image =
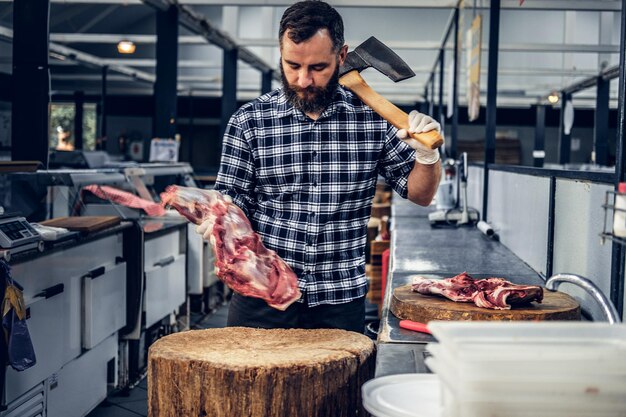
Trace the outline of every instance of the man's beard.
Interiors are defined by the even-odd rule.
[[[286,79],[282,65],[280,65],[282,82],[286,97],[289,103],[304,113],[320,113],[332,102],[338,85],[339,73],[339,65],[337,65],[335,70],[327,85],[323,87],[310,86],[305,88],[290,85]]]

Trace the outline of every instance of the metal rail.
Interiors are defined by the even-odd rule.
[[[615,306],[593,282],[579,275],[562,273],[554,275],[547,280],[545,285],[548,290],[555,291],[562,282],[566,282],[576,285],[584,290],[596,300],[600,306],[607,320],[611,324],[621,323],[621,318]]]
[[[618,192],[618,184],[626,180],[624,157],[624,137],[626,126],[625,92],[626,84],[626,45],[626,0],[622,0],[621,27],[619,68],[619,82],[618,115],[616,145],[616,154],[615,177],[614,189]],[[620,313],[624,313],[625,262],[626,248],[617,242],[613,241],[612,246],[611,275],[611,297],[617,308]]]
[[[496,143],[496,125],[498,61],[499,53],[498,49],[499,45],[500,5],[500,0],[491,0],[490,14],[489,19],[489,45],[487,89],[486,119],[485,128],[485,143],[484,160],[483,183],[483,201],[481,217],[483,221],[488,222],[488,216],[489,170],[489,164],[495,163]]]

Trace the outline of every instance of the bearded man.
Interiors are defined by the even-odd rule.
[[[221,161],[215,189],[229,196],[246,214],[266,247],[276,252],[297,274],[302,297],[283,312],[270,307],[262,300],[234,293],[229,306],[228,325],[267,328],[335,328],[363,332],[365,312],[364,301],[367,290],[365,271],[365,251],[367,227],[378,176],[382,176],[400,196],[420,205],[428,205],[434,196],[440,176],[439,152],[422,147],[414,140],[405,141],[406,131],[399,131],[338,83],[338,71],[346,57],[348,46],[344,44],[343,20],[334,8],[322,1],[303,1],[294,4],[286,10],[280,22],[279,37],[282,86],[241,107],[231,118],[225,131]],[[410,131],[418,133],[440,128],[439,124],[428,116],[413,111],[409,116]],[[197,232],[208,235],[207,227],[200,225]]]

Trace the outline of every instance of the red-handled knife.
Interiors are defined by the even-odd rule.
[[[400,320],[399,325],[400,327],[405,329],[419,332],[428,334],[432,334],[429,329],[428,329],[426,324],[409,320]]]

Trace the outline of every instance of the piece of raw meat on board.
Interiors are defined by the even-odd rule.
[[[516,285],[502,278],[490,278],[475,280],[466,271],[454,277],[443,279],[430,279],[419,276],[413,278],[412,290],[425,295],[440,295],[457,302],[472,302],[479,307],[494,309],[510,309],[512,305],[526,304],[535,301],[541,303],[543,296],[543,290],[540,286],[524,285]]]

